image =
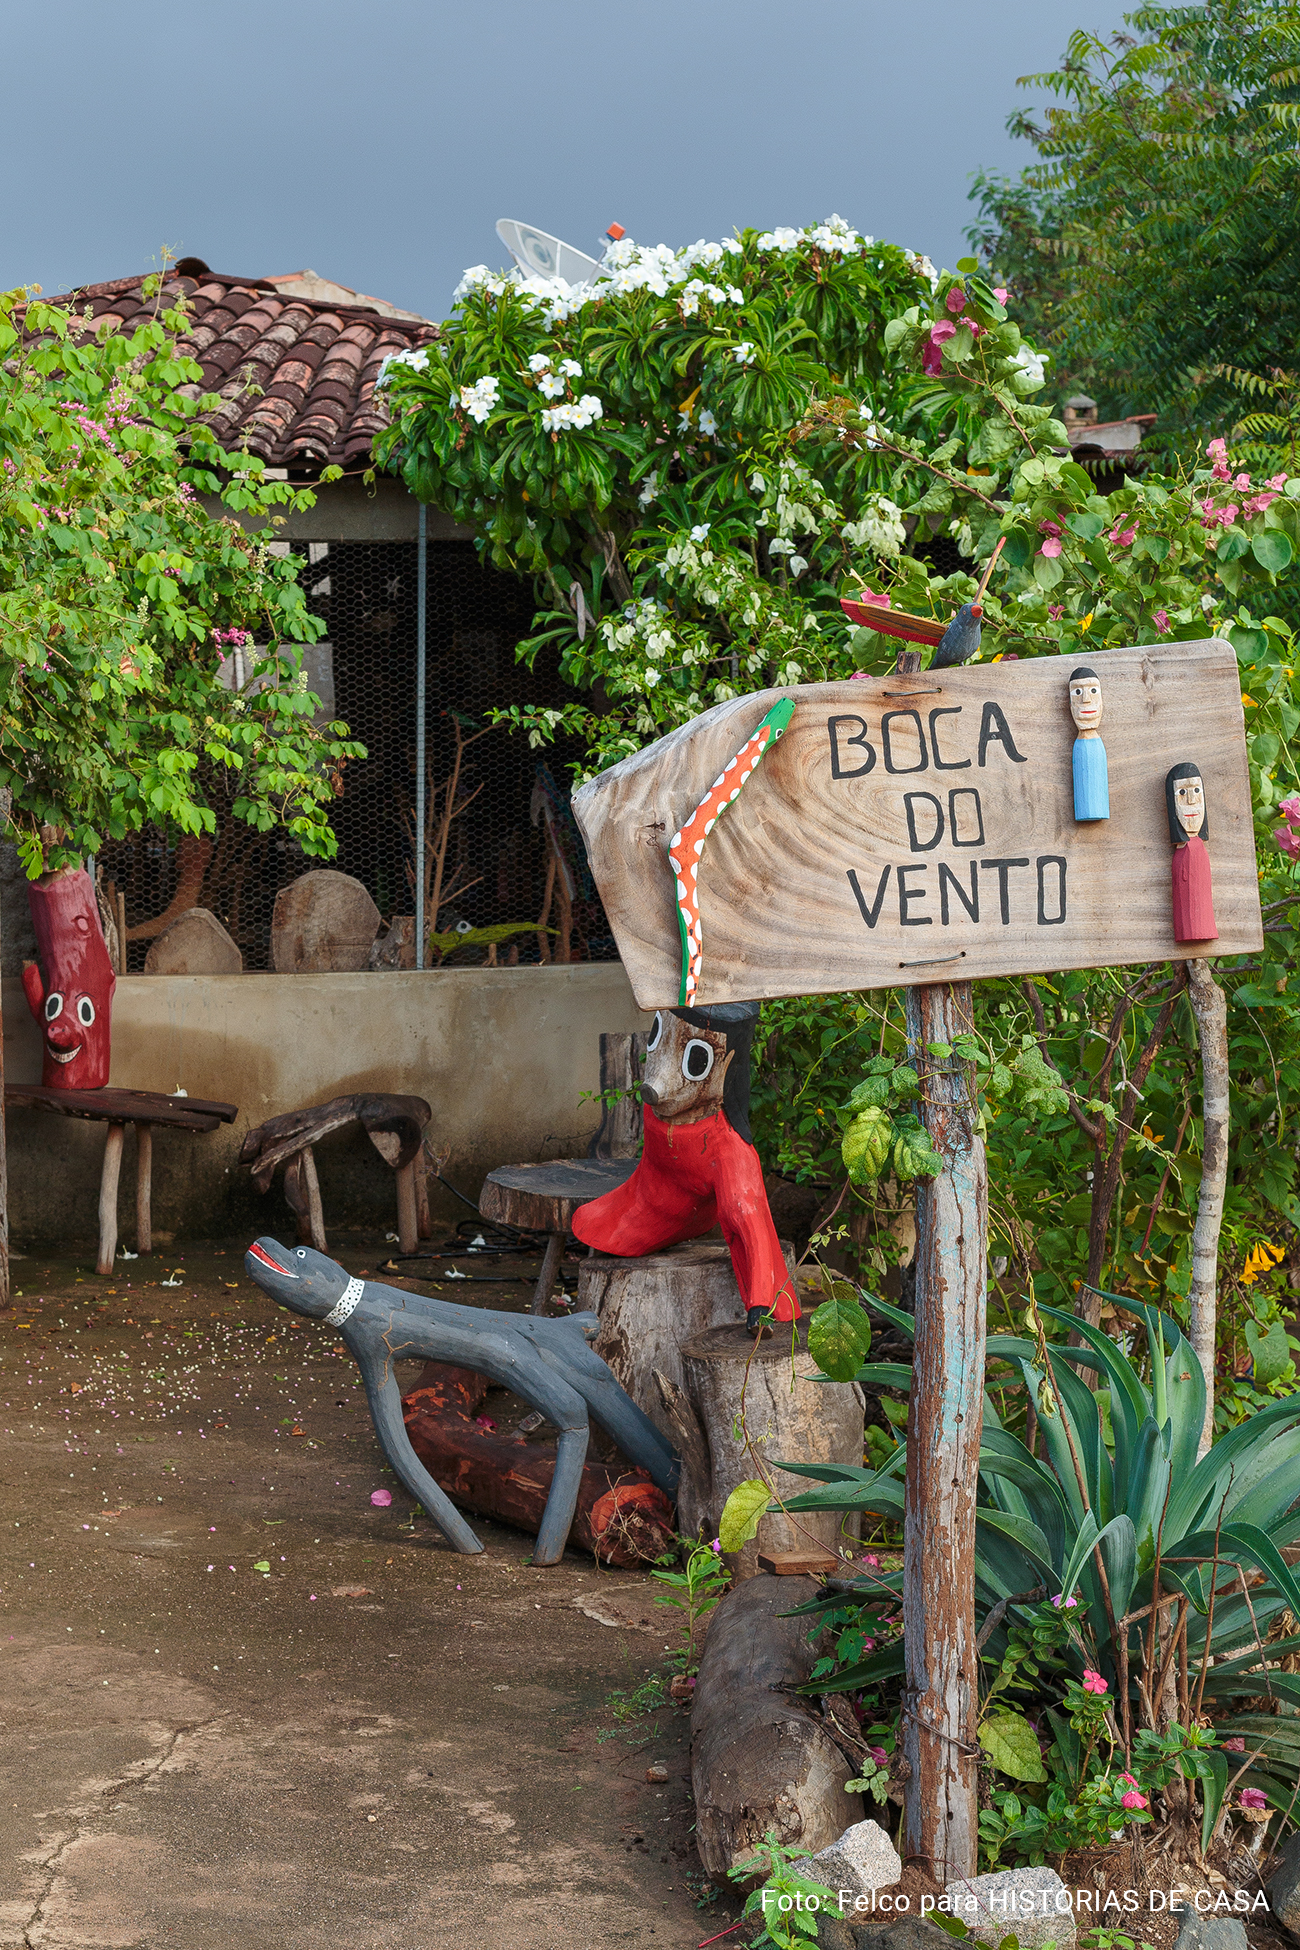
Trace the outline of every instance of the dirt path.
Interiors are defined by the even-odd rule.
[[[653,1683],[673,1634],[661,1624],[613,1630],[582,1613],[577,1602],[646,1581],[572,1553],[552,1571],[528,1567],[529,1538],[480,1523],[484,1556],[455,1556],[387,1472],[372,1437],[355,1367],[326,1329],[290,1321],[245,1279],[235,1243],[122,1262],[111,1280],[69,1255],[15,1261],[16,1302],[0,1328],[0,1650],[8,1663],[0,1703],[0,1946],[36,1950],[415,1950],[456,1943],[484,1950],[596,1950],[652,1943],[684,1950],[733,1920],[735,1905],[696,1909],[701,1880],[691,1842],[685,1717],[670,1706],[648,1715],[612,1694],[662,1697]],[[391,1246],[356,1234],[336,1247],[349,1272],[374,1271]],[[448,1296],[520,1308],[526,1288],[454,1284]],[[652,1762],[667,1764],[667,1784],[645,1782]],[[391,1508],[371,1506],[379,1488],[393,1490]]]

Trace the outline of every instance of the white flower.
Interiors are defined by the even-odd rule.
[[[690,537],[693,542],[702,543],[707,539],[711,524],[705,523],[694,526],[690,532]]]
[[[737,345],[732,351],[732,357],[737,364],[744,365],[752,365],[755,347],[752,342],[744,341]]]
[[[788,567],[790,572],[796,579],[804,573],[809,566],[807,560],[800,555],[794,553],[789,559]]]
[[[416,371],[424,371],[427,367],[430,353],[426,347],[422,349],[387,355],[383,360],[375,382],[376,389],[386,384],[389,370],[395,366],[407,366]]]
[[[1033,388],[1041,387],[1045,383],[1046,373],[1046,355],[1035,351],[1027,345],[1021,345],[1013,362],[1013,367],[1024,376]]]
[[[802,240],[802,234],[799,230],[788,227],[779,227],[760,236],[757,243],[758,249],[764,251],[776,250],[786,252],[796,249]]]
[[[711,411],[706,408],[701,411],[699,421],[700,431],[709,438],[715,436],[717,431],[717,422]]]
[[[804,240],[829,253],[854,254],[864,241],[840,216],[834,215],[829,219],[804,234]]]
[[[793,542],[779,537],[773,537],[768,544],[768,552],[770,556],[789,555],[795,553],[795,546]]]
[[[477,424],[485,423],[498,401],[500,388],[498,379],[493,376],[486,376],[470,386],[462,387],[459,395],[461,406]]]
[[[541,419],[544,430],[554,433],[564,429],[583,429],[603,416],[603,405],[597,396],[589,394],[574,402],[565,402],[560,405],[542,410]]]
[[[678,431],[689,431],[692,425],[692,422],[690,410],[686,408],[679,410],[678,425]]]
[[[767,484],[763,475],[756,471],[749,482],[750,491],[756,494],[765,494]]]
[[[896,556],[901,550],[906,538],[906,530],[899,507],[886,496],[878,494],[869,497],[860,520],[842,525],[841,534],[853,546],[864,546],[881,556]]]
[[[566,384],[563,378],[552,372],[545,372],[538,382],[538,390],[544,398],[553,399],[564,397],[566,391]]]
[[[660,674],[657,668],[647,666],[645,673],[645,683],[648,688],[652,688],[658,683]]]
[[[641,508],[646,509],[657,496],[658,486],[658,471],[651,471],[645,478],[640,492],[638,496],[638,503]]]
[[[530,356],[528,363],[529,369],[535,374],[539,374],[549,370],[552,362],[549,353],[539,352]]]
[[[568,377],[576,378],[581,376],[582,370],[581,365],[571,359],[565,359],[560,362],[559,372]]]

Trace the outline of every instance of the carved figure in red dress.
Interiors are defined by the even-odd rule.
[[[572,1223],[575,1236],[600,1251],[619,1256],[640,1256],[701,1235],[719,1223],[728,1245],[752,1333],[760,1332],[763,1322],[796,1320],[801,1311],[773,1224],[759,1160],[748,1124],[750,1046],[759,1008],[755,1002],[658,1011],[649,1043],[643,1085],[644,1149],[635,1172],[621,1187],[577,1209]]]
[[[40,964],[25,962],[22,979],[30,1010],[43,1031],[43,1087],[86,1091],[105,1087],[109,1080],[112,1001],[116,980],[105,942],[90,874],[81,868],[65,868],[29,883],[27,891]]]
[[[1219,936],[1213,907],[1211,863],[1206,846],[1208,827],[1203,781],[1198,767],[1188,761],[1174,766],[1167,775],[1165,784],[1168,825],[1174,851],[1171,865],[1174,936],[1178,943],[1214,940]]]

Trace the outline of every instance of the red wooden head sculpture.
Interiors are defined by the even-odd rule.
[[[43,1085],[48,1088],[95,1090],[107,1086],[110,1066],[111,1010],[115,979],[102,931],[91,877],[84,869],[66,868],[29,883],[27,892],[40,962],[24,964],[23,985],[32,1012],[43,1032]]]

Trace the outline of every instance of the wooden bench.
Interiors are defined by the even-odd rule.
[[[68,1090],[38,1086],[7,1086],[4,1095],[6,1109],[21,1108],[107,1123],[99,1202],[99,1239],[96,1271],[103,1276],[112,1272],[117,1243],[117,1204],[119,1175],[126,1125],[133,1122],[137,1135],[136,1228],[138,1253],[152,1252],[151,1203],[152,1130],[155,1125],[204,1134],[236,1119],[238,1107],[227,1103],[112,1087],[95,1090]]]
[[[399,1251],[414,1254],[418,1239],[431,1236],[423,1152],[424,1133],[432,1114],[428,1102],[417,1097],[375,1093],[355,1093],[277,1116],[248,1131],[240,1151],[239,1162],[250,1167],[257,1190],[268,1191],[278,1165],[285,1164],[284,1192],[297,1221],[299,1241],[325,1253],[327,1247],[322,1205],[312,1146],[328,1135],[359,1122],[382,1159],[396,1172]]]

